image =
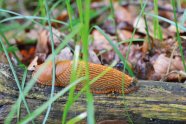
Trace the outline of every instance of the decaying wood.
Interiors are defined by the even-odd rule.
[[[128,117],[126,113],[127,111],[135,124],[139,124],[152,123],[150,124],[164,123],[179,124],[186,123],[186,84],[176,83],[159,82],[151,81],[139,81],[140,88],[137,92],[124,96],[123,100],[123,96],[118,94],[104,95],[94,95],[94,99],[95,111],[96,122],[104,120],[127,120]],[[7,65],[0,64],[0,123],[2,123],[6,117],[10,109],[12,104],[16,101],[19,94],[18,89],[10,69]],[[50,95],[51,87],[35,84],[31,91],[29,93],[26,98],[29,105],[32,111],[39,107],[42,103],[46,102]],[[61,97],[52,105],[52,109],[49,116],[47,123],[61,123],[61,120],[63,109],[68,97],[68,94],[64,94],[66,95]],[[86,98],[83,94],[75,103],[71,108],[68,114],[68,119],[75,117],[81,113],[86,111]],[[37,123],[41,123],[45,114],[45,112],[34,120]],[[19,68],[15,68],[18,76],[21,79],[23,71]],[[21,112],[21,117],[26,117],[23,115],[27,114],[26,110],[24,109],[24,105],[22,105]],[[55,92],[59,92],[63,88],[59,87],[55,87]],[[28,81],[31,77],[31,74],[29,71],[27,78]]]

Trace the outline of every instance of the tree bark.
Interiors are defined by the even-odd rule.
[[[142,124],[148,123],[155,124],[159,123],[164,124],[182,124],[186,123],[186,84],[180,83],[176,83],[152,81],[144,81],[140,80],[138,84],[140,87],[140,89],[134,93],[128,94],[123,97],[122,94],[104,94],[102,95],[94,94],[94,99],[95,115],[96,123],[104,120],[126,120],[130,117],[135,124]],[[8,65],[0,64],[0,123],[3,123],[12,106],[18,98],[19,92],[11,71],[10,67]],[[37,108],[49,99],[51,90],[51,86],[44,86],[39,84],[35,84],[29,93],[26,97],[26,99],[31,110],[32,111]],[[61,123],[61,120],[64,107],[68,97],[68,92],[53,103],[52,107],[47,123],[57,123],[55,124]],[[71,108],[68,114],[68,120],[86,111],[86,99],[85,95],[81,95]],[[23,70],[15,66],[16,73],[21,81]],[[35,119],[35,123],[42,123],[45,113],[44,111],[40,116]],[[21,118],[24,118],[27,113],[22,103],[21,108]],[[64,88],[59,87],[55,87],[55,94]],[[28,72],[27,79],[27,83],[31,78],[31,72]],[[16,115],[14,121],[16,123]]]

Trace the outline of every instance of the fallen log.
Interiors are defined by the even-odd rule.
[[[98,95],[94,94],[95,118],[97,123],[104,120],[126,120],[130,117],[132,121],[136,124],[142,124],[148,123],[155,124],[159,123],[164,124],[182,124],[186,123],[186,84],[180,83],[176,83],[152,81],[144,81],[140,80],[138,84],[141,88],[136,92],[123,96],[119,94],[110,94]],[[0,64],[0,123],[3,123],[12,106],[18,98],[19,92],[11,71],[10,67],[8,65]],[[44,86],[36,83],[27,96],[26,99],[31,111],[35,110],[37,108],[49,99],[51,90],[51,86]],[[68,92],[64,96],[60,97],[57,101],[52,104],[52,107],[47,123],[57,123],[55,124],[61,123],[61,120],[64,107],[68,97]],[[86,111],[86,99],[85,95],[81,95],[71,108],[68,114],[68,120]],[[35,123],[42,123],[45,113],[44,111],[40,116],[35,119]],[[22,78],[23,70],[17,67],[15,69],[17,74],[20,80]],[[26,110],[23,104],[21,106],[21,118],[25,117],[27,114]],[[55,87],[55,93],[59,92],[63,88],[59,87]],[[31,79],[31,72],[28,72],[27,81]],[[16,118],[12,121],[16,122]]]

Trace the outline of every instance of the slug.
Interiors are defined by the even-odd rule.
[[[138,89],[138,87],[137,86],[133,86],[133,83],[135,83],[134,78],[133,78],[122,72],[112,68],[111,69],[96,81],[92,84],[90,85],[90,89],[92,93],[99,94],[116,93],[114,92],[122,94],[122,77],[124,80],[124,92],[125,94],[129,93]],[[60,61],[55,64],[56,68],[56,79],[55,86],[60,86],[64,87],[68,85],[70,81],[71,72],[73,63],[73,61],[67,61]],[[41,74],[37,79],[37,82],[44,85],[51,85],[52,79],[52,62],[48,62],[46,67]],[[89,76],[90,80],[91,80],[97,76],[109,67],[98,64],[88,63],[89,69]],[[77,71],[77,75],[79,75],[78,77],[86,76],[85,75],[86,66],[85,68],[85,62],[81,61],[78,62]],[[85,81],[80,83],[76,86],[76,90],[81,90],[81,89],[84,85],[86,83]],[[35,71],[34,69],[33,75],[44,65],[42,64],[37,66],[36,65]]]

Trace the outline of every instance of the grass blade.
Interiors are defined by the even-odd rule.
[[[9,56],[5,46],[1,38],[0,37],[0,42],[3,48],[3,49],[8,61],[12,72],[15,80],[18,87],[21,99],[22,99],[26,109],[28,113],[29,114],[30,114],[30,110],[27,103],[23,94],[22,89],[20,85],[20,83],[17,76],[14,68]],[[5,122],[10,123],[13,117],[9,116],[8,116],[5,121]]]
[[[85,113],[82,113],[74,118],[73,118],[66,123],[68,124],[75,124],[80,121],[86,117],[87,117],[87,112],[83,112]]]
[[[179,47],[180,52],[182,61],[184,68],[185,73],[186,71],[186,67],[184,55],[183,50],[181,43],[181,39],[179,33],[177,21],[176,10],[176,5],[174,0],[171,0],[172,6],[173,6],[174,14],[174,19],[176,26],[176,32],[177,40]]]
[[[98,30],[107,40],[113,48],[114,50],[122,61],[123,61],[124,64],[125,62],[128,63],[128,62],[125,61],[127,61],[123,56],[119,50],[117,45],[114,44],[112,40],[107,36],[109,35],[106,35],[106,34],[100,27],[96,26],[93,27]],[[130,75],[133,76],[134,76],[134,74],[132,70],[130,68],[128,64],[126,64],[126,68]]]
[[[80,78],[74,82],[70,83],[69,85],[59,92],[51,99],[50,99],[46,102],[40,106],[29,115],[28,115],[22,120],[17,124],[26,124],[30,121],[37,117],[38,116],[45,110],[49,107],[48,106],[58,99],[58,98],[62,96],[74,86],[86,79],[85,77],[82,77]]]
[[[75,31],[74,29],[70,34],[66,36],[64,40],[58,47],[55,51],[56,54],[58,54],[63,47],[64,49],[64,47],[71,39],[73,37],[80,31],[78,30],[81,30],[82,25],[80,24],[79,24],[74,27]],[[35,79],[39,78],[38,77],[42,72],[46,66],[42,66],[44,67],[39,70],[38,71],[34,77],[29,81],[28,82],[24,90],[23,91],[23,96],[26,96],[31,89],[35,83]],[[10,122],[10,119],[14,116],[12,115],[16,112],[15,111],[11,111],[9,114],[9,115],[5,121],[6,122]],[[21,96],[19,96],[18,100],[16,102],[12,107],[12,110],[16,110],[15,109],[21,98]],[[52,60],[52,58],[50,57],[45,61],[47,62]]]
[[[79,45],[75,47],[75,53],[73,61],[72,70],[70,80],[70,82],[73,82],[78,78],[77,73],[79,72],[77,72],[79,57],[80,51],[80,47]],[[65,106],[63,113],[62,120],[62,124],[65,124],[66,122],[66,118],[71,105],[75,102],[74,97],[75,86],[74,88],[73,86],[70,90],[68,100]]]
[[[56,53],[55,55],[54,41],[52,28],[51,24],[50,13],[48,8],[48,4],[46,0],[43,2],[45,3],[45,7],[47,15],[47,19],[49,26],[50,38],[50,42],[52,50],[52,83],[51,92],[50,99],[52,99],[54,94],[54,89],[55,91],[54,87],[56,78],[55,80],[56,71],[55,64],[55,59]],[[49,115],[51,108],[51,103],[48,107],[45,117],[43,121],[43,124],[45,124]]]
[[[160,19],[158,20],[162,20],[172,25],[176,26],[176,23],[170,20],[160,16],[149,13],[146,12],[145,14],[149,16],[150,16]],[[186,31],[186,28],[183,26],[179,24],[177,24],[179,29],[184,30],[182,31]]]

